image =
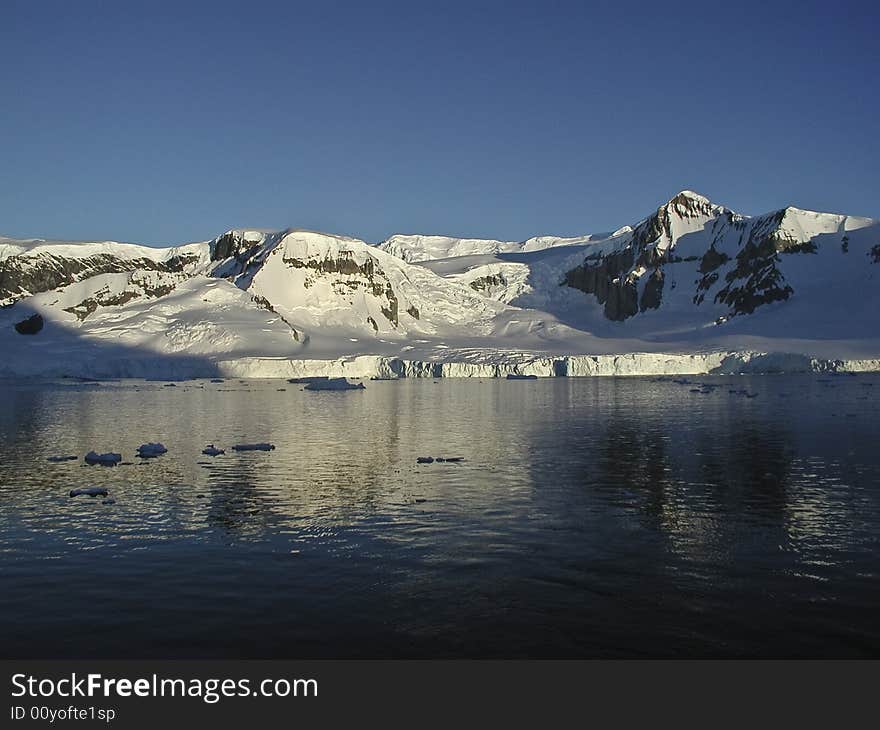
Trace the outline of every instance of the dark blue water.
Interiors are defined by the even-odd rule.
[[[312,393],[279,381],[156,383],[7,382],[0,385],[0,640],[4,657],[411,657],[880,656],[880,431],[877,420],[880,376],[692,378],[718,387],[704,393],[666,378],[371,382],[360,392]],[[202,457],[205,443],[227,446],[241,441],[272,441],[276,450]],[[91,449],[120,451],[131,465],[84,467],[81,456]],[[160,439],[170,452],[144,463],[133,455],[137,445]],[[72,487],[105,486],[115,502],[67,495]],[[460,464],[416,464],[416,456],[464,456]],[[46,456],[76,453],[79,461],[52,465]]]

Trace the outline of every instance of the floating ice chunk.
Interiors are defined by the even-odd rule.
[[[202,450],[202,454],[210,456],[216,456],[225,454],[225,450],[221,449],[215,448],[213,444],[208,444],[206,448]]]
[[[102,496],[106,497],[108,494],[108,489],[101,487],[90,487],[86,488],[79,488],[71,490],[69,494],[70,497],[74,497],[82,495],[94,497],[98,496]]]
[[[275,448],[274,444],[266,443],[254,443],[252,444],[237,444],[232,447],[234,451],[267,451],[274,450]]]
[[[114,466],[123,460],[121,454],[110,452],[101,454],[91,451],[84,457],[85,462],[90,465],[100,464],[106,466]]]
[[[47,461],[55,463],[65,462],[69,461],[78,460],[78,457],[74,455],[66,455],[62,456],[51,456],[47,458]]]
[[[151,458],[156,457],[167,452],[167,448],[163,444],[150,442],[142,445],[137,448],[138,456],[144,458]]]
[[[324,380],[316,380],[307,384],[305,390],[317,391],[322,390],[330,390],[337,391],[346,390],[365,389],[364,383],[351,383],[345,378],[328,378]]]

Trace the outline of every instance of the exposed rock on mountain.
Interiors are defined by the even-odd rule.
[[[572,375],[653,372],[701,372],[725,352],[730,361],[777,367],[870,369],[880,356],[880,333],[875,314],[880,306],[880,223],[870,219],[787,208],[757,217],[743,216],[690,191],[682,191],[639,223],[608,233],[569,238],[546,236],[515,242],[430,236],[393,236],[376,247],[354,238],[294,229],[275,231],[236,228],[206,242],[165,249],[126,244],[0,240],[0,331],[9,333],[0,374],[152,375],[165,374],[419,376],[530,374]],[[15,333],[41,330],[43,323],[52,325],[36,340]],[[346,371],[345,363],[358,361],[357,372]]]
[[[26,335],[32,335],[36,334],[42,330],[44,323],[42,316],[38,314],[35,314],[15,324],[15,329],[19,334]]]

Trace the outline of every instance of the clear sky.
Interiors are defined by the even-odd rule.
[[[639,219],[683,187],[693,189],[746,214],[762,213],[786,205],[880,217],[880,10],[876,2],[594,2],[455,2],[448,0],[393,2],[123,2],[4,0],[0,3],[0,231],[6,235],[126,240],[160,245],[210,238],[231,227],[302,227],[349,234],[377,242],[398,231],[520,239],[537,234],[573,234],[613,229]]]

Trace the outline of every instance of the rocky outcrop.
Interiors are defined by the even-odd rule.
[[[337,274],[348,278],[338,280],[336,284],[343,288],[353,289],[364,288],[380,301],[380,312],[396,328],[399,323],[399,302],[392,285],[385,273],[375,259],[368,256],[359,261],[352,251],[340,250],[337,255],[330,257],[305,259],[287,256],[282,259],[284,264],[292,268],[306,269],[322,275]],[[418,318],[418,310],[415,310],[415,318]]]
[[[131,301],[141,298],[152,299],[170,294],[185,277],[180,274],[156,271],[137,270],[131,274],[125,287],[121,289],[114,289],[108,284],[99,289],[91,296],[72,306],[63,309],[75,315],[79,321],[84,321],[100,307],[121,306]]]
[[[274,314],[291,330],[294,340],[298,342],[304,337],[295,327],[293,327],[285,317],[278,313],[276,309],[267,298],[257,295],[252,295],[252,301],[260,308],[270,311]]]
[[[245,260],[255,253],[260,247],[263,241],[262,237],[248,236],[247,232],[233,230],[225,233],[213,240],[210,244],[210,261],[221,261],[233,257],[241,260]]]
[[[802,241],[780,229],[788,209],[784,209],[757,220],[751,230],[748,239],[735,258],[735,265],[725,276],[726,285],[716,294],[715,301],[727,304],[730,308],[730,315],[750,314],[763,305],[788,299],[794,292],[792,287],[785,282],[785,278],[780,268],[780,254],[815,253],[816,245],[812,240]]]
[[[628,247],[621,251],[602,256],[592,256],[587,258],[582,265],[578,266],[566,273],[563,285],[578,289],[586,293],[595,295],[599,303],[604,305],[605,316],[610,320],[621,321],[639,312],[638,299],[638,292],[634,277],[623,275],[633,266],[634,256],[632,247]]]
[[[479,292],[484,292],[495,286],[507,286],[507,281],[501,273],[496,273],[478,277],[469,282],[469,287]]]
[[[26,335],[35,335],[43,329],[44,325],[43,317],[39,314],[34,314],[29,317],[20,321],[14,325],[15,329],[19,334]]]
[[[55,289],[101,274],[131,272],[139,269],[173,273],[181,273],[198,258],[194,255],[176,255],[164,261],[158,261],[147,258],[126,258],[100,254],[78,258],[45,253],[34,255],[16,255],[4,259],[0,268],[0,300],[8,299],[14,300],[25,296]]]
[[[656,309],[660,307],[662,296],[665,275],[661,268],[657,268],[648,278],[645,284],[640,300],[640,310],[643,312],[649,309]]]

